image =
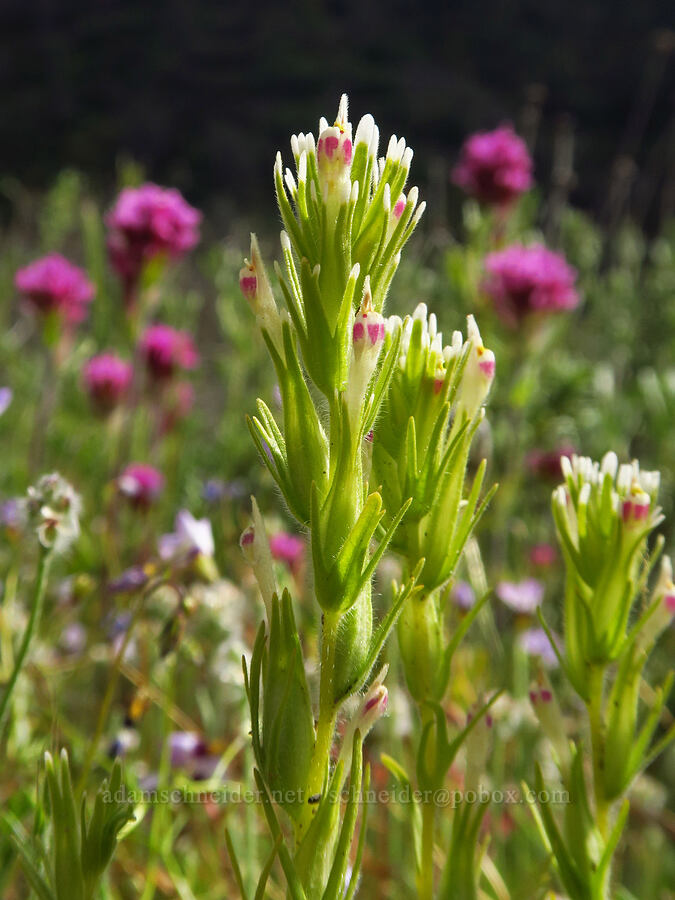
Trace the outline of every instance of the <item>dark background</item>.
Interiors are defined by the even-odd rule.
[[[83,170],[104,193],[113,190],[117,162],[124,155],[140,161],[151,179],[180,187],[193,203],[226,212],[260,207],[261,217],[271,209],[271,171],[276,148],[287,156],[290,131],[316,130],[319,115],[333,117],[341,91],[350,93],[354,122],[367,110],[374,114],[384,135],[403,133],[416,150],[416,180],[436,194],[444,191],[450,165],[466,133],[510,119],[536,143],[537,180],[549,184],[557,134],[574,134],[574,201],[604,217],[611,202],[625,202],[640,219],[655,224],[673,209],[675,150],[673,55],[673,5],[665,0],[576,0],[501,0],[411,3],[406,0],[296,0],[288,3],[259,0],[134,0],[0,0],[0,74],[3,98],[0,119],[0,177],[16,178],[29,188],[45,186],[65,165]],[[610,199],[610,181],[625,182],[618,201]]]

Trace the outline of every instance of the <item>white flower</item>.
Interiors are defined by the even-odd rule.
[[[39,540],[43,547],[62,553],[68,549],[80,532],[79,519],[81,508],[81,499],[69,483],[56,472],[41,477],[35,486],[29,487],[24,503],[29,523],[35,528]]]
[[[208,519],[196,520],[189,511],[184,509],[179,511],[174,522],[175,531],[160,537],[158,541],[158,547],[160,558],[165,561],[173,561],[194,555],[202,554],[207,557],[213,557],[215,548],[211,524]]]

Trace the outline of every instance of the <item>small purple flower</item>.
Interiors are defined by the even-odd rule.
[[[0,417],[7,410],[11,403],[13,397],[13,393],[11,388],[7,387],[0,387]]]
[[[164,486],[164,478],[161,472],[149,465],[138,463],[133,463],[126,467],[122,474],[118,477],[117,482],[119,491],[130,500],[133,505],[143,508],[149,507],[160,495]]]
[[[203,499],[208,503],[214,504],[226,500],[236,500],[241,499],[247,495],[246,486],[244,482],[240,480],[236,480],[226,482],[222,479],[218,478],[211,478],[205,482],[202,493]]]
[[[451,594],[452,600],[460,609],[467,610],[471,609],[475,604],[476,600],[474,591],[470,584],[464,581],[459,581],[453,586]]]
[[[74,324],[81,322],[86,317],[88,306],[94,297],[95,289],[84,271],[70,262],[60,254],[52,253],[32,263],[16,272],[14,283],[17,290],[41,314],[57,313],[67,321]]]
[[[78,655],[85,648],[87,641],[87,631],[83,625],[77,621],[69,625],[62,631],[59,642],[60,648],[66,653],[72,655]]]
[[[26,523],[26,511],[22,500],[18,498],[12,498],[0,503],[0,527],[4,528],[11,532],[20,532]]]
[[[83,378],[85,387],[94,405],[100,410],[106,412],[111,410],[121,402],[129,390],[133,377],[133,368],[130,363],[111,353],[104,353],[90,359],[83,368]]]
[[[169,736],[170,759],[172,767],[186,769],[194,780],[202,780],[211,777],[219,762],[219,756],[211,752],[208,743],[200,734],[193,732],[172,732]]]
[[[499,599],[514,612],[522,614],[532,614],[541,604],[544,593],[544,587],[537,579],[530,578],[517,582],[502,581],[496,585],[496,593]]]
[[[514,131],[511,125],[504,125],[492,131],[475,133],[466,140],[462,148],[459,162],[452,172],[452,180],[467,193],[482,202],[498,206],[507,206],[532,187],[532,160],[525,143]]]
[[[156,324],[146,330],[140,341],[140,350],[150,373],[155,379],[162,380],[167,379],[174,375],[177,370],[187,370],[195,368],[199,362],[199,355],[196,349],[191,336],[186,332],[177,330],[165,324]]]
[[[486,277],[483,284],[484,289],[493,301],[497,310],[504,320],[510,324],[517,325],[529,315],[535,313],[552,313],[575,308],[579,302],[579,295],[575,287],[576,271],[566,261],[563,256],[538,243],[528,246],[515,244],[501,251],[489,254],[485,261]]]
[[[292,572],[296,573],[301,565],[304,557],[305,549],[305,543],[300,537],[284,532],[279,532],[271,537],[269,542],[272,555],[274,559],[286,563],[289,568]]]
[[[126,570],[119,576],[108,583],[107,588],[108,592],[112,594],[127,593],[133,593],[146,585],[149,579],[148,575],[142,566],[135,566]]]
[[[540,659],[543,665],[548,668],[552,668],[558,666],[558,659],[555,650],[543,628],[531,628],[522,632],[518,638],[518,644],[526,654]],[[558,649],[560,650],[560,640],[554,635]]]
[[[171,732],[169,736],[170,759],[172,767],[184,767],[190,763],[198,756],[203,755],[206,751],[206,743],[202,737],[196,732]]]
[[[199,227],[202,217],[200,212],[188,204],[177,190],[163,188],[154,184],[149,183],[136,188],[123,188],[105,221],[109,231],[107,243],[111,264],[128,286],[136,283],[145,264],[155,257],[162,254],[174,260],[181,258],[200,241]]]

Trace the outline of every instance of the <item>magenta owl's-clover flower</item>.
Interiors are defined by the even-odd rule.
[[[107,245],[111,263],[127,285],[133,285],[138,279],[145,263],[161,254],[177,261],[196,245],[200,238],[199,228],[202,217],[201,213],[187,203],[178,190],[163,188],[149,182],[137,188],[126,188],[122,190],[105,220],[109,230]]]
[[[510,125],[505,125],[489,132],[478,132],[467,139],[462,148],[459,162],[452,172],[452,180],[467,193],[483,203],[504,207],[510,204],[532,186],[532,160],[525,143],[514,131]]]
[[[557,561],[557,553],[555,547],[548,543],[544,542],[533,545],[529,553],[529,560],[532,565],[541,568],[549,568]]]
[[[133,367],[130,363],[111,353],[104,353],[90,359],[83,368],[83,377],[85,388],[95,406],[103,412],[108,412],[118,405],[127,394],[133,379]]]
[[[579,295],[575,288],[576,272],[561,255],[540,244],[526,246],[515,244],[501,251],[489,254],[484,262],[487,275],[483,283],[483,288],[492,300],[499,314],[508,324],[517,325],[530,315],[537,313],[547,314],[574,309],[579,304]]]
[[[171,378],[178,369],[188,370],[195,368],[199,362],[199,356],[191,336],[186,332],[177,330],[165,324],[156,324],[148,328],[143,335],[140,342],[140,350],[150,375],[157,380],[165,380]]]
[[[164,485],[164,477],[161,472],[149,465],[140,463],[134,463],[127,466],[117,480],[118,491],[130,501],[132,505],[141,508],[148,508],[155,502],[162,492]]]
[[[55,313],[71,324],[76,324],[86,318],[88,307],[95,295],[95,288],[83,270],[70,262],[59,253],[52,253],[32,263],[16,272],[14,282],[16,288],[25,300],[39,313],[45,315]]]

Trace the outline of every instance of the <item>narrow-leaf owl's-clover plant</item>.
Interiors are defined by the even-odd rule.
[[[486,757],[487,739],[483,721],[489,703],[469,719],[465,728],[450,739],[442,702],[448,688],[453,653],[487,598],[476,604],[451,639],[447,634],[444,589],[454,573],[465,546],[496,488],[480,498],[487,464],[482,460],[468,488],[466,484],[471,442],[484,416],[484,406],[495,372],[495,354],[485,348],[473,317],[469,315],[466,341],[457,330],[445,347],[434,316],[420,303],[411,319],[390,319],[385,349],[400,342],[399,356],[387,391],[384,413],[375,425],[372,443],[372,471],[375,482],[382,485],[384,505],[391,509],[411,497],[410,508],[392,540],[392,547],[401,555],[407,572],[417,571],[418,591],[404,607],[398,622],[399,648],[408,687],[419,708],[422,728],[417,757],[417,782],[422,794],[421,815],[414,818],[418,896],[430,899],[434,894],[434,848],[438,791],[442,791],[449,769],[463,741],[473,735],[473,760]],[[476,895],[480,871],[476,837],[487,806],[462,805],[455,811],[451,843],[443,876],[442,896],[469,898]],[[394,773],[401,777],[401,765],[386,760]]]
[[[563,784],[569,792],[571,802],[565,805],[562,831],[549,804],[542,802],[536,817],[566,893],[574,900],[605,900],[616,895],[612,887],[612,860],[629,812],[628,790],[636,777],[675,737],[675,727],[655,738],[673,680],[672,672],[662,686],[646,691],[643,673],[654,645],[675,616],[675,590],[670,559],[663,557],[660,573],[650,592],[646,583],[664,544],[659,537],[650,549],[649,537],[664,518],[657,504],[660,473],[641,471],[638,463],[619,465],[615,453],[608,453],[600,463],[582,457],[562,458],[565,481],[553,494],[553,513],[566,568],[564,615],[564,651],[559,660],[567,679],[586,706],[590,746],[583,740],[568,744],[560,709],[551,685],[544,681],[532,688],[531,699],[543,730],[551,741]],[[542,772],[537,770],[536,785],[540,797],[545,796]],[[583,763],[586,749],[592,758],[592,773],[586,773]],[[641,713],[641,699],[648,708]]]
[[[260,399],[257,414],[249,423],[253,438],[292,515],[310,532],[314,590],[322,621],[318,707],[313,706],[290,594],[277,592],[263,521],[254,505],[254,525],[242,535],[242,549],[254,568],[267,609],[245,676],[251,712],[256,775],[291,897],[336,898],[355,894],[359,864],[347,874],[363,783],[362,740],[386,707],[386,690],[380,677],[372,682],[347,728],[337,766],[330,768],[338,714],[347,700],[367,687],[378,656],[405,603],[415,589],[415,572],[395,591],[391,607],[380,623],[373,622],[371,583],[376,567],[410,506],[412,496],[400,492],[385,503],[381,491],[371,489],[367,463],[369,436],[380,411],[400,356],[401,332],[386,335],[383,306],[403,248],[423,213],[416,187],[405,190],[412,156],[403,139],[391,138],[384,157],[378,157],[379,133],[371,115],[363,116],[354,134],[343,95],[334,124],[320,121],[318,140],[311,134],[293,135],[291,142],[295,171],[285,170],[279,153],[273,173],[284,228],[281,234],[281,264],[276,266],[279,287],[273,290],[256,238],[252,235],[250,256],[240,273],[240,286],[253,311],[277,373],[283,409],[281,422]],[[283,809],[295,834],[291,849],[287,846],[276,814]],[[338,797],[349,776],[349,801],[343,811]],[[261,896],[270,866],[266,866],[258,889]]]

